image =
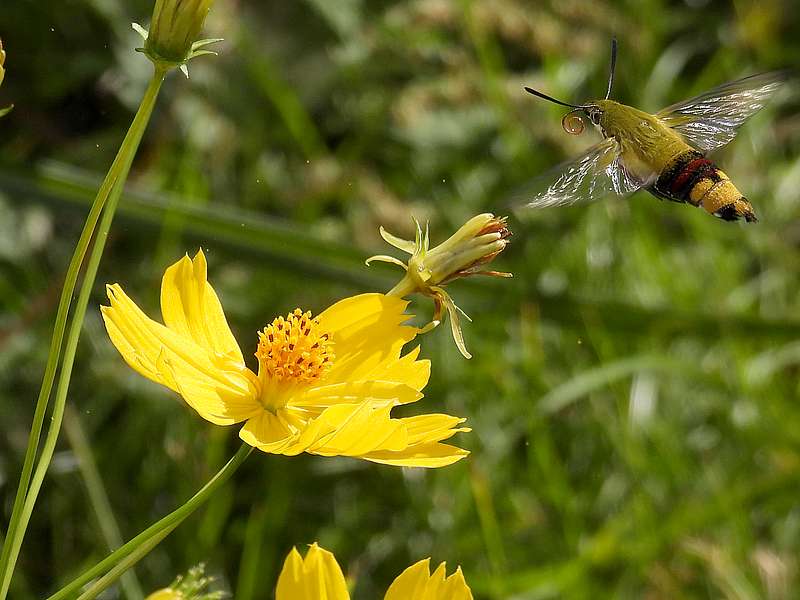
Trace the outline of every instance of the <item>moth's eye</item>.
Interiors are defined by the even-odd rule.
[[[574,135],[578,135],[582,133],[585,127],[581,116],[574,111],[566,114],[562,120],[562,126],[565,132]]]

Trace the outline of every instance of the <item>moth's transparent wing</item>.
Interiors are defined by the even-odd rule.
[[[705,152],[709,152],[721,147],[733,140],[739,127],[751,116],[765,105],[769,99],[783,84],[787,78],[787,71],[774,71],[751,76],[724,84],[695,97],[665,108],[656,115],[667,125],[678,132],[692,145]]]
[[[542,208],[591,202],[611,194],[626,195],[641,188],[648,183],[636,177],[626,169],[623,163],[618,142],[612,137],[593,146],[581,156],[554,169],[555,174],[536,179],[533,186],[528,185],[528,189],[534,188],[522,202],[522,208]],[[546,189],[536,192],[547,185]]]

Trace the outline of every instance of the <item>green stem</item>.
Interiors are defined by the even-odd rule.
[[[131,165],[148,122],[166,72],[162,69],[156,68],[137,112],[117,156],[102,186],[95,204],[99,204],[97,212],[102,211],[102,216],[92,249],[67,337],[50,426],[32,480],[30,476],[30,463],[23,467],[23,474],[17,494],[18,499],[22,493],[22,506],[12,518],[4,546],[0,576],[0,600],[6,597],[27,526],[43,480],[49,466],[59,433],[76,349],[90,293],[93,286],[109,229]],[[57,360],[75,280],[71,280],[70,294],[63,294],[59,309],[61,320],[57,321],[43,384],[37,405],[26,457],[27,464],[35,454],[55,371],[55,365],[50,365]],[[74,255],[70,270],[75,263],[75,278],[86,250],[84,246],[76,263]],[[29,486],[23,486],[26,479],[31,482]],[[103,195],[103,190],[108,183],[108,191]],[[89,229],[86,244],[92,235]],[[93,216],[90,212],[87,227]],[[76,257],[81,249],[80,245],[76,250]]]
[[[388,295],[395,296],[401,298],[403,298],[417,291],[417,287],[408,275],[407,275],[390,290],[385,294]]]
[[[148,528],[80,576],[51,596],[48,600],[63,600],[67,598],[73,598],[83,585],[105,573],[109,574],[99,580],[81,596],[81,600],[89,600],[108,587],[113,581],[145,555],[208,499],[219,487],[225,483],[251,453],[254,448],[243,443],[237,452],[208,483],[183,505]]]

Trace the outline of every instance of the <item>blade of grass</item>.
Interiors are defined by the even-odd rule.
[[[539,410],[545,414],[551,414],[559,411],[592,392],[620,379],[629,377],[639,372],[646,371],[668,372],[674,374],[689,374],[696,372],[696,368],[684,362],[660,356],[645,356],[631,357],[603,365],[596,368],[583,371],[565,383],[553,389],[539,400],[538,405]]]
[[[68,404],[65,408],[64,423],[66,436],[77,458],[79,470],[88,494],[90,502],[102,534],[109,551],[122,546],[124,541],[115,517],[82,424],[76,410]],[[125,596],[130,600],[141,600],[144,596],[141,586],[133,570],[121,576],[121,586]]]

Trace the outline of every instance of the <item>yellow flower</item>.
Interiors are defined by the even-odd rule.
[[[402,347],[416,336],[418,329],[403,324],[410,316],[403,313],[409,302],[382,294],[364,294],[341,300],[316,317],[297,309],[286,317],[279,317],[259,333],[257,374],[249,369],[229,327],[217,296],[207,279],[207,263],[201,250],[193,260],[186,256],[165,271],[160,294],[164,326],[148,318],[117,284],[106,286],[110,304],[101,308],[109,337],[128,364],[142,375],[177,392],[204,419],[223,426],[245,421],[239,435],[245,442],[265,452],[288,455],[305,452],[324,456],[345,455],[396,466],[442,467],[462,459],[469,452],[440,442],[468,428],[458,427],[465,419],[443,414],[429,414],[396,419],[389,416],[393,407],[418,401],[430,375],[430,362],[418,359],[419,346],[402,356]]]
[[[473,275],[486,275],[496,277],[512,277],[513,274],[483,269],[486,265],[505,249],[512,232],[507,228],[506,217],[498,218],[489,212],[473,217],[443,243],[431,249],[428,229],[424,230],[415,219],[416,235],[415,241],[405,240],[391,234],[381,227],[380,234],[387,243],[410,255],[407,264],[392,256],[386,255],[372,256],[365,262],[369,265],[373,261],[388,262],[399,266],[406,271],[405,277],[388,293],[400,297],[419,292],[434,299],[435,305],[434,320],[425,330],[435,327],[441,322],[444,309],[448,312],[453,338],[459,350],[466,359],[471,358],[464,341],[460,325],[460,315],[471,320],[454,302],[442,286],[456,279]]]
[[[294,547],[287,557],[279,577],[275,596],[276,600],[349,600],[349,594],[344,576],[333,554],[314,543],[310,547],[304,560]],[[446,565],[442,562],[434,573],[430,574],[430,558],[419,561],[406,570],[391,584],[383,600],[472,600],[472,595],[459,566],[451,576],[446,577]]]

